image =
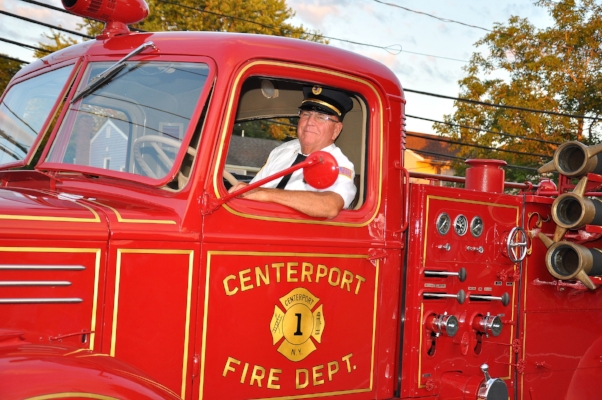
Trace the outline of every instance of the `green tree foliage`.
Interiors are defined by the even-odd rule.
[[[235,135],[242,136],[269,139],[281,141],[286,141],[297,137],[296,127],[298,118],[294,117],[295,118],[275,118],[263,120],[257,120],[247,121],[235,124],[233,131]]]
[[[149,6],[150,12],[147,19],[138,24],[133,25],[134,29],[154,32],[163,31],[207,31],[251,33],[290,37],[326,43],[317,31],[306,31],[303,26],[294,26],[286,22],[295,15],[294,11],[286,5],[286,0],[146,0]],[[88,35],[94,36],[100,33],[103,27],[101,22],[86,20],[85,24],[80,25],[80,29],[86,29]]]
[[[459,83],[461,90],[459,97],[485,102],[599,118],[602,114],[602,7],[593,0],[539,0],[535,4],[546,9],[555,23],[551,27],[536,29],[528,20],[512,16],[506,24],[496,24],[493,31],[477,42],[476,46],[486,46],[490,54],[485,57],[475,52],[465,70],[467,74]],[[511,165],[520,165],[536,168],[550,159],[521,153],[552,155],[557,146],[546,141],[561,143],[570,140],[579,140],[589,144],[600,141],[600,121],[478,105],[457,101],[455,114],[444,116],[445,122],[457,125],[435,124],[434,128],[440,133],[465,143],[495,148],[495,150],[464,146],[459,147],[460,158],[492,158],[505,160]],[[507,176],[518,180],[530,178],[526,170],[507,170]],[[510,134],[505,136],[463,128],[456,125],[466,126]],[[467,166],[461,162],[455,167],[461,172]],[[538,138],[542,141],[525,140],[519,137]]]
[[[2,57],[0,57],[0,95],[4,91],[10,80],[20,69],[22,65],[20,62]]]
[[[34,50],[34,56],[38,58],[42,58],[50,53],[54,52],[78,43],[78,41],[59,32],[51,30],[50,34],[44,33],[43,32],[43,36],[51,41],[51,44],[48,44],[40,42],[37,47],[43,51]]]

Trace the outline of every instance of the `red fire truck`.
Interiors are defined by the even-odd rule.
[[[143,0],[62,0],[65,8],[78,15],[106,21],[105,31],[93,40],[56,52],[22,69],[9,84],[0,103],[0,399],[309,399],[335,397],[343,399],[602,399],[602,258],[602,207],[594,195],[602,184],[601,149],[572,142],[562,144],[541,173],[559,172],[558,182],[505,183],[503,161],[470,159],[466,179],[411,175],[404,167],[404,92],[395,75],[383,65],[350,52],[300,40],[254,35],[200,32],[132,33],[126,25],[145,19],[149,10]],[[351,207],[330,220],[309,217],[282,205],[253,201],[227,191],[233,181],[249,181],[295,121],[305,84],[347,91],[354,101],[337,144],[355,165],[356,197]],[[331,179],[332,161],[316,152],[300,165],[309,184],[319,185]]]

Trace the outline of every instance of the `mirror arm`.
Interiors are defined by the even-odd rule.
[[[224,197],[217,199],[216,206],[218,207],[230,200],[254,189],[266,183],[284,176],[297,170],[324,162],[320,154],[310,154],[305,160],[284,170],[278,172],[256,182],[250,184],[234,192],[228,194]]]

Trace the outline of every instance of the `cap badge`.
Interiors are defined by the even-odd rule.
[[[312,92],[314,95],[318,95],[322,92],[322,88],[318,86],[314,86],[313,88],[312,86]]]

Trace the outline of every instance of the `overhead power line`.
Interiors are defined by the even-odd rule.
[[[58,30],[63,32],[82,37],[90,39],[93,39],[93,37],[88,35],[82,34],[82,33],[66,29],[49,24],[39,21],[31,19],[14,14],[1,10],[0,9],[0,14],[2,14],[28,22],[35,24],[41,25],[49,28]]]
[[[492,131],[474,127],[436,120],[423,117],[414,116],[414,115],[405,114],[406,117],[416,119],[423,120],[446,125],[451,126],[468,129],[474,130],[482,132],[494,134],[500,136],[509,137],[517,139],[532,141],[555,145],[559,145],[562,143],[550,141],[544,139],[534,138],[523,136],[514,135],[505,133]]]
[[[316,37],[348,43],[368,47],[376,48],[384,50],[395,56],[403,52],[405,53],[467,63],[470,61],[449,57],[439,56],[431,54],[403,50],[402,46],[397,44],[386,46],[381,46],[360,42],[332,37],[305,31],[301,31],[302,33]],[[165,0],[157,0],[157,1],[196,11],[201,13],[205,13],[250,23],[270,29],[281,29],[272,25],[265,24],[255,21],[230,15],[184,5],[176,2]],[[21,1],[64,13],[77,16],[64,9],[32,0],[21,0]],[[92,39],[93,37],[51,25],[25,19],[29,22],[41,24],[50,28],[60,30],[67,33],[73,34],[87,38]],[[133,31],[144,32],[144,30],[130,27]],[[18,16],[7,13],[5,14],[18,18]],[[94,20],[93,18],[88,18]]]
[[[469,61],[467,60],[458,59],[454,58],[440,56],[436,56],[424,53],[414,52],[410,51],[400,50],[401,51],[407,53],[425,56],[430,57],[434,57],[436,58],[449,60],[461,62],[465,63],[469,63]]]
[[[492,30],[478,26],[469,24],[454,20],[440,17],[430,14],[424,12],[418,11],[405,7],[399,5],[378,0],[373,0],[376,2],[385,5],[402,9],[411,12],[423,15],[445,22],[454,23],[469,27],[483,30],[489,32]]]
[[[70,12],[63,8],[57,7],[47,4],[43,3],[33,0],[21,0],[21,1],[35,5],[45,8],[64,13],[72,16],[82,18]],[[146,32],[146,31],[128,26],[130,29],[139,32]],[[92,20],[105,23],[104,22],[93,18],[88,17],[84,18],[87,19]]]
[[[33,0],[22,0],[20,1],[36,5],[56,11],[64,13],[70,15],[74,16],[75,15],[63,8],[53,6],[49,4],[43,3]]]
[[[423,135],[419,135],[408,132],[405,136],[425,138],[425,140],[429,140],[458,145],[465,147],[471,147],[494,151],[499,152],[503,152],[520,155],[537,157],[540,158],[552,158],[552,156],[542,154],[523,152],[512,150],[497,148],[483,145],[467,143],[450,139],[449,139],[434,135],[429,135],[433,138],[427,138]]]
[[[393,55],[397,55],[403,52],[406,53],[450,60],[462,62],[468,62],[467,60],[463,60],[452,58],[404,50],[401,45],[397,44],[386,46],[382,46],[333,37],[320,34],[302,31],[304,34],[320,38],[369,47],[381,49],[386,51]],[[168,4],[199,12],[232,19],[249,23],[264,27],[270,29],[279,29],[282,34],[281,28],[273,25],[265,24],[255,21],[226,14],[219,13],[205,9],[193,7],[181,4],[177,2],[166,0],[157,0],[157,1]]]
[[[1,41],[19,46],[47,53],[52,53],[52,51],[45,49],[33,46],[18,42],[8,39],[0,37],[0,41]]]
[[[0,54],[0,58],[6,59],[18,62],[22,64],[28,64],[31,62],[21,60],[16,58],[10,57],[3,54]]]
[[[440,94],[414,90],[406,88],[402,89],[407,92],[425,95],[435,97],[454,100],[462,102],[493,107],[511,109],[522,111],[525,111],[559,116],[577,118],[588,119],[598,121],[602,121],[602,118],[580,115],[563,113],[545,110],[534,109],[515,106],[507,105],[485,102],[463,98],[442,95]]]
[[[414,152],[440,157],[452,159],[465,161],[466,159],[462,157],[454,156],[446,154],[439,153],[422,150],[407,148],[407,150],[410,150]],[[507,164],[509,165],[503,166],[506,168],[517,169],[521,169],[536,172],[537,168],[526,167],[522,166]]]
[[[273,26],[275,25],[265,24],[244,18],[234,16],[220,13],[200,8],[188,6],[177,2],[165,0],[158,0],[159,2],[173,5],[187,9],[199,12],[232,19],[253,24],[270,29],[278,29],[282,33],[281,27]],[[400,45],[385,46],[381,46],[359,42],[331,37],[306,31],[302,31],[304,34],[316,37],[359,45],[382,49],[393,54],[399,54],[402,50]]]

